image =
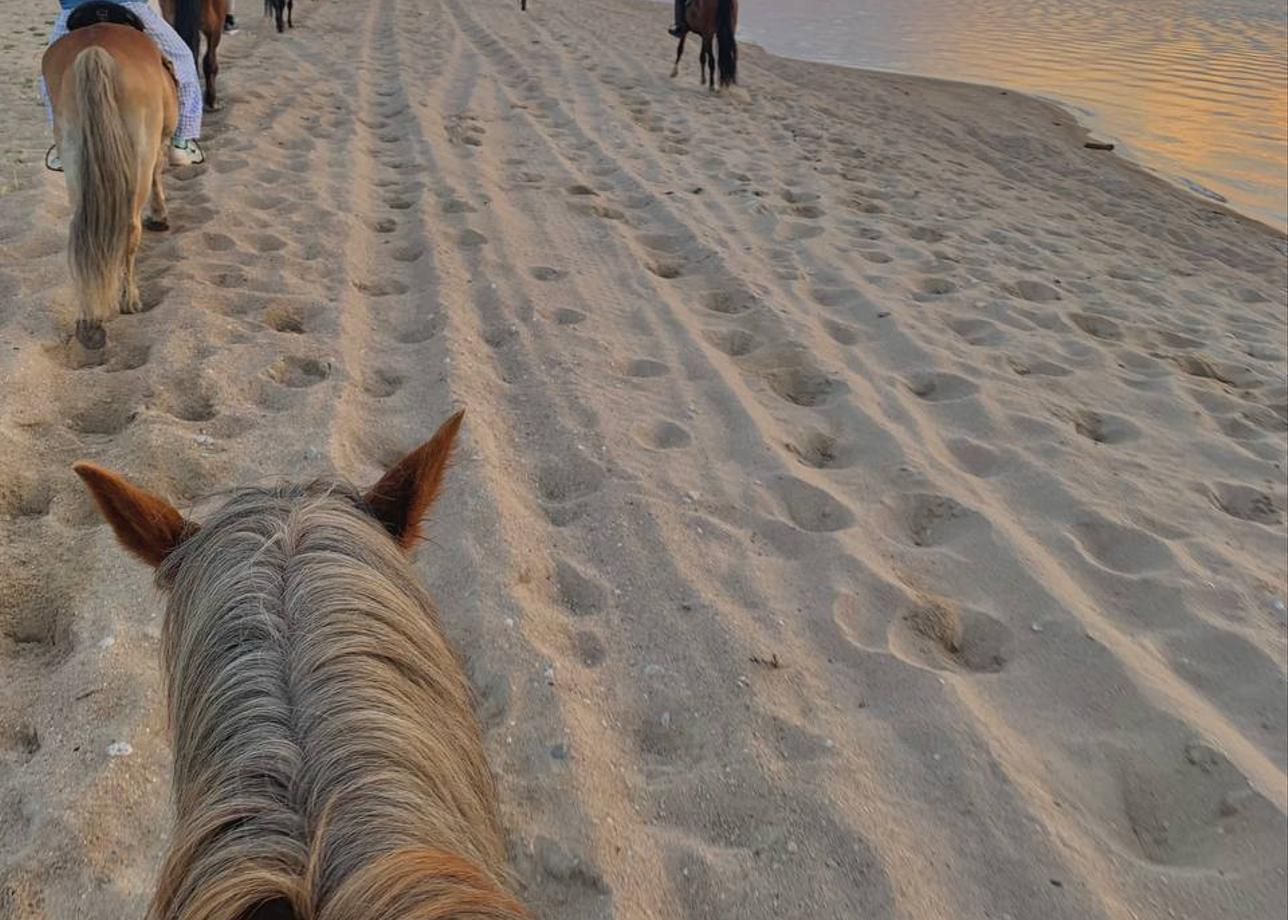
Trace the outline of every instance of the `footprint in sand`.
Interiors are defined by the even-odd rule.
[[[772,369],[764,374],[771,389],[784,400],[802,407],[814,407],[826,404],[842,386],[838,381],[816,368],[806,365],[798,365]]]
[[[975,395],[978,391],[978,386],[970,380],[953,374],[929,371],[924,371],[909,377],[906,382],[908,389],[919,398],[928,402],[943,402],[960,400]]]
[[[566,276],[566,272],[549,266],[534,266],[529,269],[529,273],[534,279],[544,282],[550,282],[559,280]]]
[[[887,635],[887,646],[895,656],[910,664],[942,671],[964,671],[978,673],[998,673],[1014,655],[1014,633],[996,618],[977,610],[961,607],[946,599],[921,595],[890,623]]]
[[[784,444],[785,448],[803,464],[816,469],[841,469],[852,464],[854,457],[854,448],[831,434],[817,429],[811,429]]]
[[[792,522],[802,530],[815,533],[832,532],[848,528],[856,522],[852,512],[827,492],[792,476],[777,476],[771,486]]]
[[[363,376],[362,389],[368,395],[378,399],[388,398],[398,392],[404,384],[404,378],[400,375],[391,371],[375,369]]]
[[[192,422],[204,422],[215,418],[217,412],[214,401],[206,390],[190,378],[173,381],[162,391],[156,407],[177,420]]]
[[[557,324],[567,326],[581,324],[587,316],[579,311],[569,308],[561,308],[554,313],[554,319]]]
[[[1278,525],[1283,519],[1282,509],[1272,496],[1258,489],[1241,484],[1218,482],[1211,486],[1209,492],[1212,501],[1217,508],[1234,518],[1259,524]]]
[[[1195,739],[1178,750],[1154,752],[1152,757],[1141,751],[1110,749],[1108,759],[1115,765],[1128,841],[1149,862],[1163,866],[1179,866],[1239,874],[1271,871],[1282,851],[1282,816],[1276,807],[1253,788],[1244,775],[1218,750]]]
[[[1029,279],[1021,279],[1009,287],[1008,292],[1030,302],[1044,303],[1057,301],[1062,299],[1059,291],[1053,287],[1044,283]]]
[[[704,339],[718,350],[731,357],[739,357],[747,355],[754,351],[759,345],[759,341],[752,333],[739,329],[710,329],[704,329],[702,334]]]
[[[66,581],[66,576],[52,570],[54,563],[44,563],[36,558],[28,558],[11,565],[6,573],[6,589],[0,603],[0,657],[43,660],[51,664],[65,660],[74,650],[72,623],[74,616],[73,586]]]
[[[269,377],[279,384],[294,389],[309,388],[322,382],[330,376],[331,366],[329,362],[321,361],[315,358],[284,355],[277,359],[268,370]]]
[[[999,345],[1006,341],[1006,334],[990,321],[981,319],[959,319],[948,321],[947,325],[958,336],[969,344],[982,347],[991,347]]]
[[[1078,434],[1095,442],[1112,445],[1130,442],[1140,437],[1141,432],[1132,422],[1114,415],[1086,410],[1075,410],[1070,412],[1063,411],[1056,414],[1060,417],[1068,418],[1073,423],[1075,430]]]
[[[748,292],[735,289],[708,291],[702,298],[703,305],[709,310],[716,313],[727,315],[737,315],[747,312],[757,305],[756,297]]]
[[[1086,555],[1099,564],[1113,571],[1128,575],[1163,569],[1174,563],[1173,554],[1165,543],[1143,531],[1096,517],[1088,517],[1071,527],[1071,534]]]
[[[658,420],[641,426],[636,429],[635,436],[638,441],[646,447],[660,450],[667,450],[687,447],[693,441],[688,431],[677,423],[667,420]]]
[[[968,508],[949,496],[926,493],[920,493],[903,497],[901,516],[908,538],[912,545],[921,548],[933,548],[966,538],[977,538],[989,531],[989,524],[986,518],[978,512]]]
[[[606,475],[598,464],[578,455],[573,455],[560,462],[549,462],[540,467],[537,477],[537,487],[539,494],[544,500],[555,503],[563,503],[591,495],[602,487]]]
[[[669,373],[669,368],[664,364],[655,360],[646,358],[640,358],[629,361],[622,371],[627,376],[635,378],[648,378],[664,376]]]
[[[572,651],[579,662],[585,667],[593,669],[601,666],[607,656],[604,645],[595,632],[587,630],[580,630],[573,634],[571,641]]]
[[[588,577],[569,562],[561,560],[556,563],[554,575],[554,583],[557,597],[562,606],[575,617],[590,616],[601,612],[606,607],[608,592],[602,583]]]
[[[1092,314],[1076,313],[1071,313],[1067,315],[1071,322],[1086,334],[1105,341],[1122,341],[1123,333],[1120,325],[1109,318]]]

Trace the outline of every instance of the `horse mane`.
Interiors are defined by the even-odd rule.
[[[462,669],[438,627],[436,613],[405,555],[368,512],[358,492],[343,484],[322,483],[238,491],[158,568],[157,578],[171,590],[161,640],[174,754],[175,833],[149,914],[150,920],[428,920],[439,918],[510,920],[527,916],[507,892],[506,854],[489,773]]]

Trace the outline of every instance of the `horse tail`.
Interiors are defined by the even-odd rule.
[[[736,83],[737,69],[737,49],[735,37],[734,20],[735,0],[719,0],[716,16],[716,28],[717,32],[719,80],[721,87]]]
[[[200,70],[200,45],[203,22],[203,0],[176,0],[173,27],[180,38],[190,49],[193,55],[194,63]]]
[[[495,879],[466,858],[427,847],[410,847],[388,853],[353,872],[336,887],[317,914],[317,920],[367,920],[373,916],[391,920],[526,920],[530,917],[521,905],[502,889]]]
[[[137,179],[134,144],[126,128],[118,102],[117,63],[102,47],[90,46],[77,55],[72,68],[77,117],[75,123],[65,126],[68,136],[66,161],[75,200],[69,240],[70,271],[79,296],[81,316],[93,327],[112,316],[119,301],[128,248]]]

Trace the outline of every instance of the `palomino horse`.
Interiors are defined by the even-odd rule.
[[[162,15],[172,26],[180,37],[192,50],[194,62],[199,64],[205,80],[204,101],[206,109],[213,111],[219,108],[216,85],[219,68],[217,50],[223,35],[223,28],[227,13],[227,0],[159,0]],[[205,56],[201,56],[201,37],[204,33],[206,41]]]
[[[76,29],[52,44],[42,58],[42,71],[54,112],[54,133],[63,163],[73,213],[69,237],[69,263],[79,308],[75,337],[85,347],[96,352],[107,342],[102,324],[117,312],[134,313],[142,308],[135,277],[135,260],[144,225],[151,230],[169,229],[162,179],[169,143],[179,115],[175,82],[156,45],[144,33],[129,26],[103,23]],[[150,204],[147,218],[141,217],[145,203]]]
[[[176,824],[148,920],[522,920],[529,915],[507,891],[506,849],[468,683],[407,556],[419,538],[421,521],[438,491],[463,414],[458,413],[364,494],[344,484],[323,482],[237,490],[199,527],[163,500],[94,465],[74,466],[125,549],[157,569],[156,582],[169,596],[161,639],[172,748]]]
[[[277,33],[284,33],[284,27],[293,28],[293,0],[265,0],[264,9],[264,15],[274,14]]]
[[[736,83],[737,51],[735,36],[738,16],[738,0],[689,0],[686,11],[685,20],[689,30],[701,36],[703,42],[700,56],[701,80],[714,91],[717,67],[717,55],[713,53],[713,39],[718,41],[718,58],[719,80],[721,88]],[[675,64],[671,76],[677,76],[688,32],[680,35]]]

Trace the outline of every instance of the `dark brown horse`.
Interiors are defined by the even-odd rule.
[[[265,0],[264,9],[265,16],[272,14],[275,18],[275,24],[278,33],[283,33],[286,27],[293,28],[293,0]]]
[[[737,51],[735,36],[738,14],[738,0],[689,0],[684,20],[689,30],[701,36],[703,42],[700,57],[701,79],[715,91],[717,66],[719,71],[719,83],[722,88],[736,83]],[[680,36],[676,59],[671,76],[677,77],[688,31]],[[718,43],[718,55],[713,52],[713,41]]]
[[[207,110],[213,111],[219,108],[216,85],[219,70],[217,50],[223,35],[223,28],[227,13],[228,0],[160,0],[160,6],[163,17],[170,23],[180,37],[192,50],[195,63],[199,64],[205,79],[204,103]],[[205,56],[201,56],[201,35],[206,39]]]

